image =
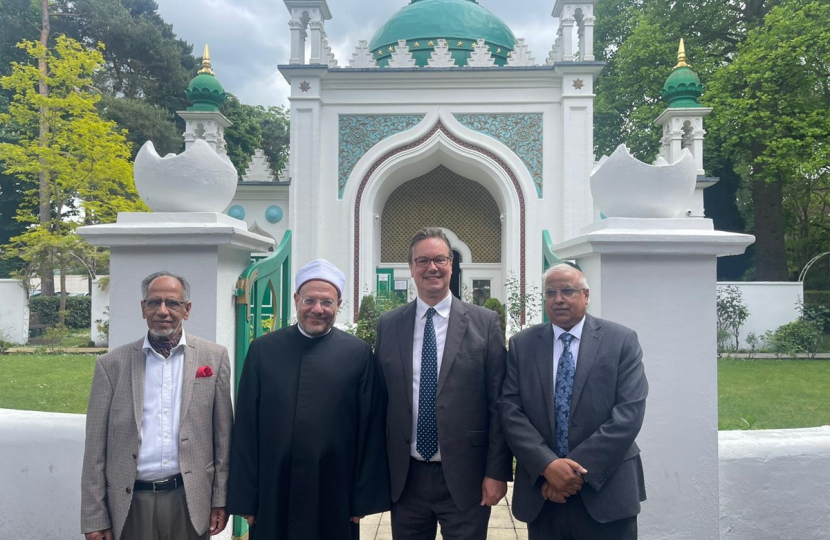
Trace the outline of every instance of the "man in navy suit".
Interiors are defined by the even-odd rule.
[[[505,373],[505,347],[498,316],[495,312],[463,302],[452,296],[449,286],[452,269],[452,253],[450,243],[441,229],[429,228],[417,232],[410,244],[409,265],[419,294],[415,301],[383,315],[379,321],[376,342],[376,354],[383,370],[388,393],[387,444],[392,496],[392,533],[395,540],[434,540],[439,522],[444,540],[482,540],[486,539],[490,510],[506,493],[506,483],[511,477],[512,457],[503,436],[496,407]]]
[[[527,329],[510,338],[507,372],[499,405],[505,436],[518,461],[514,488],[513,513],[519,519],[528,523],[529,540],[631,540],[637,538],[637,518],[641,501],[646,499],[642,464],[635,439],[643,422],[648,386],[642,362],[642,352],[635,332],[623,326],[586,314],[590,291],[583,273],[569,264],[558,264],[545,273],[545,310],[550,322]]]

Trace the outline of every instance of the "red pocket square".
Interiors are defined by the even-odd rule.
[[[211,377],[213,374],[212,369],[208,366],[203,366],[199,367],[196,374],[196,378]]]

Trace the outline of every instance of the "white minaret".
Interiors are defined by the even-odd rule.
[[[289,64],[328,64],[325,51],[325,37],[324,22],[332,18],[326,0],[283,0],[290,14],[289,26],[291,30],[291,52]],[[305,56],[306,39],[310,39],[310,55],[307,62]]]
[[[691,69],[687,61],[684,42],[681,38],[678,50],[678,63],[664,85],[662,96],[670,106],[655,120],[655,124],[662,126],[663,130],[660,154],[667,162],[672,163],[680,159],[683,149],[687,148],[694,158],[699,179],[693,201],[685,214],[689,217],[704,217],[704,209],[703,190],[714,184],[716,180],[704,178],[703,155],[703,143],[705,132],[703,125],[703,118],[712,112],[712,108],[700,106],[698,99],[704,89],[698,77]]]

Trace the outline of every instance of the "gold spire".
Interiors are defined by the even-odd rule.
[[[690,67],[686,61],[687,59],[686,55],[684,41],[681,37],[678,50],[678,64],[672,69],[677,69],[681,67]]]
[[[207,43],[204,48],[202,63],[202,68],[196,73],[201,74],[206,73],[215,76],[215,72],[211,69],[211,65],[209,49]]]

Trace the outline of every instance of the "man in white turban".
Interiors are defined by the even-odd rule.
[[[357,537],[359,517],[388,510],[391,506],[386,462],[385,429],[386,398],[379,369],[368,344],[334,327],[346,280],[344,274],[328,261],[317,259],[302,267],[295,275],[297,324],[265,335],[253,341],[246,357],[239,386],[231,455],[227,512],[245,517],[251,527],[251,540],[298,538],[306,540],[346,540]]]

